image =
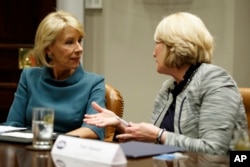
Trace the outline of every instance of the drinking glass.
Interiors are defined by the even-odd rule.
[[[32,122],[32,130],[33,136],[32,147],[36,149],[51,149],[53,140],[53,136],[54,118],[54,110],[51,108],[45,108],[39,107],[41,108],[33,108]]]

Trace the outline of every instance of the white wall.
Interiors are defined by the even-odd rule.
[[[249,43],[250,35],[249,31],[250,29],[250,18],[249,20],[250,15],[250,11],[249,9],[250,5],[250,1],[248,0],[241,0],[240,3],[235,3],[235,20],[234,25],[235,23],[234,40],[235,38],[234,47],[234,68],[233,75],[238,84],[242,87],[250,87],[250,74],[249,76],[250,70],[250,58],[249,54],[250,54],[249,50],[250,46],[250,41]]]
[[[150,0],[103,0],[103,8],[95,10],[91,9],[85,10],[84,23],[86,32],[84,62],[85,69],[104,75],[107,82],[116,87],[123,95],[125,102],[124,118],[131,121],[137,122],[144,121],[148,122],[150,118],[153,106],[154,99],[163,81],[169,77],[157,74],[154,59],[152,56],[154,45],[153,36],[155,28],[158,23],[164,16],[177,11],[186,11],[196,14],[201,17],[216,40],[216,45],[213,63],[224,67],[229,73],[233,75],[240,86],[250,86],[250,80],[247,75],[250,71],[247,65],[250,61],[247,50],[248,44],[250,23],[248,18],[249,14],[250,1],[246,0]]]
[[[57,0],[57,10],[63,10],[70,13],[76,17],[82,24],[84,24],[85,12],[84,14],[85,10],[85,0],[76,0],[72,1],[68,0]],[[82,65],[84,61],[84,57],[82,60]],[[83,48],[84,46],[84,40],[83,42]]]
[[[84,12],[85,10],[84,5],[85,7],[84,1],[86,0],[75,0],[73,1],[75,3],[71,3],[73,2],[71,1],[67,0],[57,0],[57,10],[65,10],[63,11],[69,12],[79,19],[80,22],[83,23],[84,23],[84,14],[85,16]]]

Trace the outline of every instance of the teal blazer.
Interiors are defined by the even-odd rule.
[[[105,88],[104,77],[91,72],[84,71],[80,64],[76,71],[68,78],[62,81],[54,80],[51,76],[51,69],[46,67],[39,67],[25,68],[22,73],[20,79],[14,98],[14,100],[11,106],[5,125],[10,125],[20,127],[26,127],[30,129],[32,124],[32,108],[37,107],[50,107],[55,110],[54,131],[56,132],[65,133],[81,127],[87,127],[94,131],[100,139],[104,139],[104,128],[100,128],[86,124],[83,121],[84,115],[98,113],[91,107],[91,102],[95,101],[103,107],[105,107]]]

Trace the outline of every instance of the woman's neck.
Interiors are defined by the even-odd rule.
[[[184,65],[186,66],[182,66],[181,68],[174,68],[173,71],[172,76],[175,80],[178,85],[184,78],[184,74],[185,75],[187,70],[189,69],[190,65]]]
[[[74,73],[75,69],[60,70],[56,69],[52,69],[52,74],[54,79],[57,80],[64,80],[68,78]]]

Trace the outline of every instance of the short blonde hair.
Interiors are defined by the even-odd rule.
[[[44,66],[51,67],[50,62],[49,64],[50,59],[48,55],[46,53],[46,48],[53,43],[56,39],[58,35],[65,27],[70,26],[74,28],[84,37],[84,30],[83,26],[74,16],[69,13],[62,11],[56,11],[48,14],[41,22],[38,27],[36,32],[34,48],[33,53],[36,60],[36,64],[39,66]]]
[[[167,53],[165,59],[165,65],[172,68],[174,67],[179,68],[184,65],[190,65],[198,63],[211,63],[211,57],[212,57],[214,41],[212,35],[210,34],[202,20],[198,17],[192,14],[184,12],[177,12],[179,13],[172,14],[166,17],[160,22],[156,28],[154,36],[154,40],[157,42],[162,42],[166,44],[167,48]]]

